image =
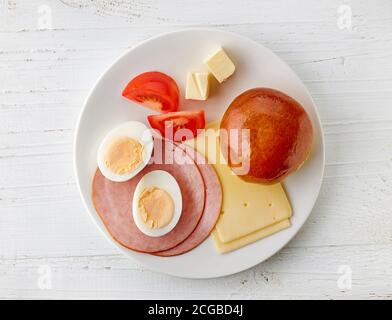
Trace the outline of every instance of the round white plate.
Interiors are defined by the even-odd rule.
[[[100,78],[89,95],[81,112],[76,131],[74,149],[74,162],[78,186],[85,205],[91,217],[110,241],[126,255],[137,260],[152,270],[181,277],[196,278],[209,278],[229,275],[249,268],[265,260],[277,252],[292,239],[304,223],[313,208],[321,186],[324,166],[324,144],[321,126],[316,107],[307,89],[291,68],[270,50],[255,42],[237,34],[210,29],[194,29],[164,34],[146,41],[131,49],[118,59]],[[293,208],[292,227],[233,252],[221,255],[216,252],[211,237],[190,252],[180,256],[165,258],[134,252],[121,246],[110,237],[94,208],[91,198],[91,185],[96,166],[96,155],[98,147],[107,132],[120,123],[131,120],[137,120],[145,123],[149,110],[137,105],[121,96],[121,92],[130,79],[143,72],[156,70],[166,73],[176,80],[181,92],[180,109],[205,109],[207,122],[220,118],[232,100],[239,94],[248,89],[255,87],[270,87],[283,91],[300,102],[310,115],[314,128],[314,146],[312,155],[300,170],[286,179],[284,184]],[[212,96],[206,101],[186,101],[184,97],[187,71],[206,69],[202,61],[219,46],[224,47],[237,67],[234,75],[214,90]]]

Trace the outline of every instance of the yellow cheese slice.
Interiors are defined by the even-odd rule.
[[[223,215],[216,225],[216,229],[222,242],[228,242],[239,238],[250,233],[291,217],[291,208],[281,184],[269,186],[265,186],[247,183],[235,176],[224,175],[222,179],[223,191]]]
[[[257,241],[287,228],[291,225],[290,219],[285,219],[285,220],[259,230],[249,234],[241,238],[229,242],[223,243],[220,239],[215,229],[212,233],[214,243],[216,248],[219,253],[227,253],[235,250]]]
[[[222,243],[229,242],[243,237],[251,233],[267,227],[289,218],[292,214],[292,209],[281,184],[269,185],[263,185],[255,183],[248,183],[236,176],[232,172],[225,162],[220,150],[218,136],[219,122],[215,122],[207,126],[204,134],[200,134],[195,141],[191,140],[186,142],[205,155],[210,163],[214,166],[220,179],[223,193],[222,214],[215,227],[215,231]]]

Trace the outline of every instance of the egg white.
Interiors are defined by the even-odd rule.
[[[139,182],[135,190],[133,198],[132,210],[135,223],[139,230],[148,236],[155,237],[163,236],[172,230],[177,224],[180,218],[182,210],[182,197],[180,188],[177,182],[173,176],[167,172],[162,170],[155,170],[144,175]],[[143,221],[140,214],[138,206],[138,201],[142,192],[149,187],[156,187],[164,190],[169,193],[173,200],[174,204],[174,212],[173,217],[170,223],[163,227],[158,229],[150,229]]]
[[[112,129],[103,139],[97,153],[97,163],[100,171],[109,180],[117,182],[123,182],[132,178],[142,170],[150,160],[153,148],[153,140],[151,132],[143,123],[136,121],[130,121],[121,124]],[[105,153],[110,143],[122,137],[127,137],[135,139],[143,146],[142,157],[142,162],[132,171],[122,174],[117,174],[108,168],[105,163]]]

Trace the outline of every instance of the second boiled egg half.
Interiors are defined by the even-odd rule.
[[[123,182],[132,178],[143,169],[150,160],[153,148],[153,140],[151,132],[143,123],[136,121],[130,121],[121,124],[112,129],[104,138],[98,150],[97,157],[98,166],[102,174],[109,180],[117,182]]]
[[[134,192],[132,208],[133,218],[137,227],[145,234],[152,237],[157,237],[162,236],[171,231],[177,224],[180,218],[182,210],[182,197],[180,188],[174,177],[168,172],[161,170],[155,170],[144,175],[139,182]]]

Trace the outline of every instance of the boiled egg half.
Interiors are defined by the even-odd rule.
[[[162,170],[155,170],[144,175],[139,182],[134,192],[132,210],[134,220],[137,227],[145,234],[152,237],[157,237],[165,235],[173,229],[177,224],[180,218],[182,210],[182,197],[180,188],[177,182],[173,176],[167,172]]]
[[[111,181],[120,182],[126,181],[132,178],[142,170],[150,160],[153,148],[153,140],[151,132],[143,123],[136,121],[130,121],[121,124],[112,129],[104,138],[98,150],[97,157],[98,166],[102,174]]]

